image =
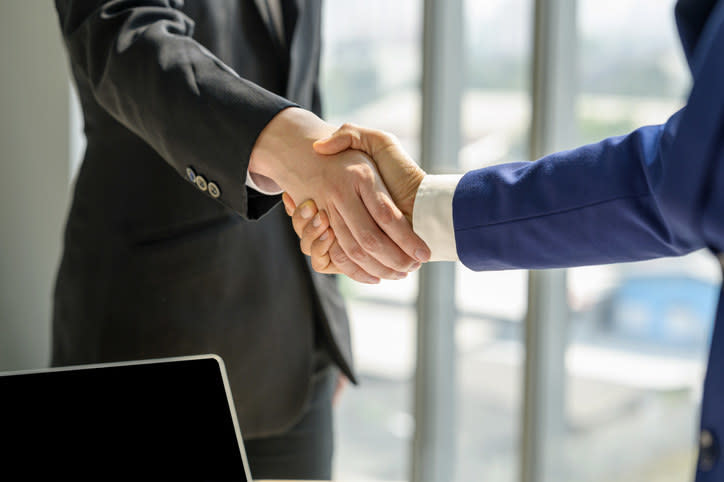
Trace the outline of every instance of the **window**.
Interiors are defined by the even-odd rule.
[[[385,281],[375,286],[360,284],[345,278],[341,280],[341,287],[348,303],[356,366],[361,385],[345,393],[337,410],[335,460],[335,476],[341,480],[407,480],[409,471],[410,447],[414,426],[412,415],[412,383],[415,355],[415,300],[417,292],[417,276],[413,274],[403,281]],[[419,152],[422,1],[416,0],[355,0],[325,3],[323,35],[322,94],[326,120],[338,124],[348,121],[385,130],[396,135],[410,154],[417,159]]]
[[[523,271],[473,272],[458,263],[456,271],[456,303],[459,315],[456,324],[458,403],[456,481],[486,480],[493,482],[512,482],[518,480],[521,397],[523,385],[522,354],[523,321],[527,306],[527,273]],[[526,160],[531,109],[530,96],[530,69],[532,13],[533,2],[529,0],[466,0],[464,4],[467,68],[462,99],[461,146],[459,162],[461,172],[503,162]]]
[[[707,253],[698,252],[684,257],[618,265],[569,269],[568,296],[571,312],[567,369],[567,405],[563,464],[558,480],[583,481],[648,481],[689,480],[695,472],[699,403],[719,283],[719,266]],[[577,100],[577,132],[580,144],[627,133],[637,127],[664,122],[685,103],[690,80],[674,21],[674,2],[617,0],[608,2],[578,0],[579,46],[579,92]]]
[[[567,271],[568,331],[558,334],[569,343],[566,353],[565,408],[551,480],[585,482],[686,480],[693,474],[699,401],[720,275],[718,265],[704,252],[683,257],[621,265],[578,268]],[[458,391],[455,480],[518,481],[521,464],[520,443],[524,353],[522,321],[527,309],[527,273],[523,271],[475,273],[458,264],[456,271],[456,363]],[[574,141],[578,145],[629,132],[638,126],[663,122],[684,103],[690,82],[674,23],[673,0],[614,0],[607,2],[577,0],[577,16],[577,81]],[[417,275],[371,287],[342,279],[342,288],[349,305],[355,354],[361,387],[345,392],[337,411],[336,477],[342,480],[408,480],[414,423],[412,409],[416,317]],[[413,158],[419,159],[423,0],[351,0],[325,3],[322,87],[326,119],[334,123],[350,121],[395,133]],[[532,33],[534,0],[464,0],[466,64],[462,95],[460,172],[502,162],[527,160],[531,112]]]

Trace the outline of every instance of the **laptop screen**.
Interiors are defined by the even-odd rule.
[[[17,473],[28,479],[133,479],[216,480],[250,480],[223,364],[217,356],[207,356],[82,366],[0,375],[0,438],[3,442],[1,471],[7,474]]]

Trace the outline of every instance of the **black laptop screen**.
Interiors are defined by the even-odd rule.
[[[221,480],[246,480],[242,453],[235,428],[219,361],[211,356],[203,358],[116,365],[68,370],[57,370],[0,376],[0,437],[3,441],[1,472],[7,474],[16,473],[26,479]]]

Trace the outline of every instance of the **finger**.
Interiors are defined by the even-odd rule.
[[[282,196],[282,200],[285,207],[287,214],[291,217],[296,209],[296,205],[290,195],[283,191]]]
[[[311,224],[313,218],[318,212],[316,204],[311,200],[306,200],[299,205],[292,215],[292,223],[297,236],[301,239],[307,226]]]
[[[358,282],[368,284],[377,284],[380,282],[380,278],[373,276],[365,271],[361,268],[349,258],[339,244],[339,242],[335,242],[329,250],[329,256],[334,267],[341,273]]]
[[[313,148],[318,154],[327,155],[333,155],[347,150],[354,143],[354,137],[353,133],[347,130],[342,130],[342,128],[334,132],[330,137],[313,142]]]
[[[300,246],[303,253],[310,256],[312,243],[325,233],[329,225],[328,219],[324,210],[316,213],[304,229],[300,241]]]
[[[373,157],[378,150],[384,149],[396,143],[396,138],[387,132],[363,127],[350,123],[345,123],[330,136],[316,141],[313,145],[314,150],[319,154],[326,155],[331,155],[339,153],[349,149],[354,149],[362,151]]]
[[[415,234],[409,221],[394,203],[388,194],[382,183],[379,180],[375,189],[367,189],[364,185],[360,189],[360,195],[370,215],[385,234],[404,252],[406,256],[418,263],[426,262],[430,259],[431,253],[429,248],[419,236]],[[400,258],[398,251],[390,251],[388,256],[394,256],[394,263],[401,263],[405,260]],[[401,270],[401,264],[392,264],[384,263],[396,269]],[[413,266],[407,266],[405,270],[410,271]],[[384,257],[377,257],[384,262]]]
[[[373,259],[386,267],[399,273],[406,273],[410,271],[418,260],[405,252],[379,227],[383,224],[400,239],[407,239],[401,234],[405,234],[400,226],[401,222],[407,223],[404,217],[391,200],[382,182],[377,178],[374,182],[375,188],[371,188],[369,183],[364,183],[359,187],[360,191],[367,191],[365,197],[372,197],[368,190],[377,189],[382,197],[374,200],[387,198],[387,202],[375,202],[372,206],[373,213],[366,202],[359,202],[360,198],[354,193],[355,199],[348,199],[345,203],[346,208],[342,215],[344,222],[363,251]],[[342,248],[363,268],[370,273],[385,279],[399,279],[398,275],[376,271],[374,266],[353,251],[349,251],[344,239],[337,227],[333,225],[336,235],[341,241]],[[407,229],[411,235],[415,236],[408,223]]]
[[[330,224],[344,253],[360,268],[372,276],[383,279],[403,279],[407,273],[407,268],[396,270],[383,263],[379,258],[379,254],[388,259],[394,257],[388,254],[396,251],[399,256],[406,258],[405,254],[382,232],[369,215],[361,200],[354,193],[354,198],[350,198],[344,203],[346,207],[344,216],[334,205],[329,205]],[[333,256],[332,260],[340,269],[344,270]],[[410,265],[415,262],[411,260]]]
[[[338,268],[332,263],[329,252],[336,239],[333,231],[331,228],[327,228],[323,234],[311,242],[310,253],[312,268],[319,272],[340,272]]]

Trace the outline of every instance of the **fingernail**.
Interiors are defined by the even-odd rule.
[[[301,215],[303,219],[309,219],[313,214],[313,212],[310,206],[306,205],[302,208],[301,213]]]
[[[426,262],[430,257],[430,253],[425,250],[421,249],[419,249],[415,251],[415,256],[418,261],[422,262]]]
[[[326,230],[319,238],[319,240],[323,241],[327,239],[329,236],[329,230]]]
[[[312,221],[312,225],[315,227],[319,227],[320,226],[322,222],[321,218],[319,214],[317,214]]]

